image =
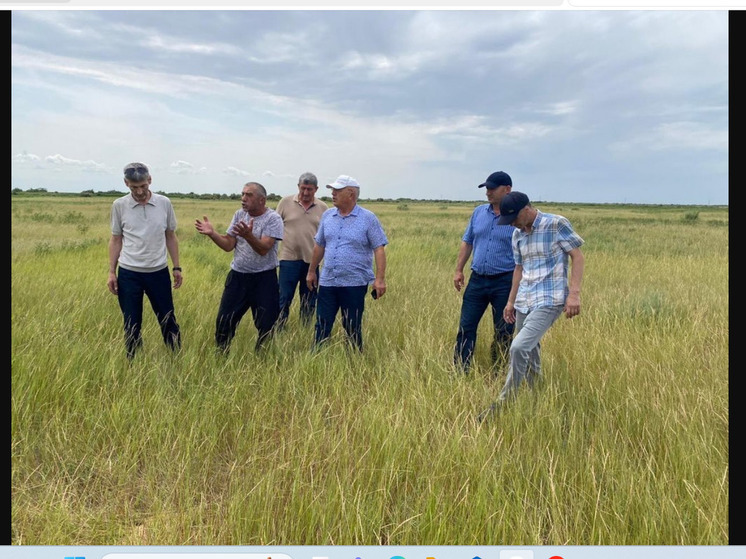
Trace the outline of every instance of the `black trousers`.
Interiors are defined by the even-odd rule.
[[[128,358],[132,359],[137,351],[142,345],[141,328],[142,330],[144,297],[147,297],[157,318],[163,339],[166,345],[173,350],[178,350],[181,346],[181,340],[180,329],[175,317],[170,274],[167,266],[156,272],[147,273],[132,271],[119,266],[118,273],[118,300],[123,316],[126,348]]]
[[[215,341],[219,349],[227,352],[241,320],[250,308],[254,324],[258,332],[255,350],[260,348],[266,340],[270,338],[279,315],[279,289],[276,269],[269,270],[257,273],[242,273],[231,270],[227,276],[216,321]]]

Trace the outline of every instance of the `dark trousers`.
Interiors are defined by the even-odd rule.
[[[167,346],[173,350],[178,350],[181,346],[180,329],[175,317],[171,285],[171,279],[168,267],[155,272],[137,272],[118,267],[118,301],[123,314],[126,350],[128,359],[133,358],[138,348],[142,346],[142,338],[141,333],[143,317],[143,306],[144,296],[147,296],[158,321],[163,339]]]
[[[454,362],[468,370],[470,365],[476,343],[479,323],[488,305],[491,305],[494,330],[494,337],[491,347],[491,353],[493,361],[507,357],[513,333],[514,325],[506,323],[503,319],[502,314],[508,299],[512,283],[513,271],[493,276],[484,276],[472,272],[463,296],[460,319],[454,355]]]
[[[249,309],[251,309],[254,324],[258,332],[255,348],[257,351],[271,335],[279,314],[279,294],[276,268],[269,270],[257,273],[242,273],[231,270],[227,275],[216,321],[215,341],[219,349],[227,353],[240,321]]]
[[[306,276],[310,265],[302,260],[280,260],[279,265],[279,297],[280,313],[277,326],[283,327],[288,320],[290,308],[297,288],[300,298],[300,317],[302,324],[309,325],[316,309],[317,290],[309,290],[306,281]],[[319,270],[317,266],[317,278]]]
[[[330,337],[337,313],[341,311],[341,321],[348,339],[358,351],[362,351],[362,321],[367,285],[362,286],[338,287],[321,286],[318,290],[314,347],[318,346]]]

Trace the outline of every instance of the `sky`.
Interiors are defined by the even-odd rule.
[[[246,181],[260,182],[274,195],[297,193],[298,177],[307,170],[317,175],[321,189],[343,173],[359,180],[361,199],[486,200],[480,185],[495,170],[510,174],[514,187],[535,201],[609,203],[722,205],[728,203],[728,12],[724,10],[140,10],[19,10],[11,14],[11,188],[72,192],[125,190],[121,171],[128,162],[141,161],[150,167],[155,192],[239,194]]]

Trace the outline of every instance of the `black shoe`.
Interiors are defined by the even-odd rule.
[[[494,402],[487,409],[480,413],[477,417],[477,422],[481,424],[482,423],[495,414],[498,410],[498,403]]]

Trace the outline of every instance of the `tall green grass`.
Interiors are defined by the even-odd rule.
[[[462,297],[451,284],[460,240],[474,203],[361,202],[379,215],[389,238],[386,296],[366,302],[363,354],[349,351],[337,324],[331,344],[319,353],[310,353],[313,332],[299,323],[296,299],[288,326],[260,356],[252,351],[256,332],[247,314],[227,358],[214,353],[214,321],[231,256],[194,231],[193,220],[205,214],[224,229],[238,202],[175,200],[185,285],[175,292],[176,313],[183,332],[183,351],[174,357],[165,347],[146,302],[143,350],[131,365],[125,359],[121,317],[116,299],[106,289],[109,198],[12,197],[11,407],[12,535],[13,544],[166,545],[207,544],[344,545],[563,545],[720,545],[728,543],[728,208],[693,208],[538,204],[539,209],[568,216],[585,242],[586,267],[580,317],[559,320],[542,342],[544,380],[533,391],[523,390],[513,405],[488,424],[478,425],[474,417],[499,393],[506,371],[490,363],[491,318],[484,314],[472,373],[465,377],[450,365]]]

